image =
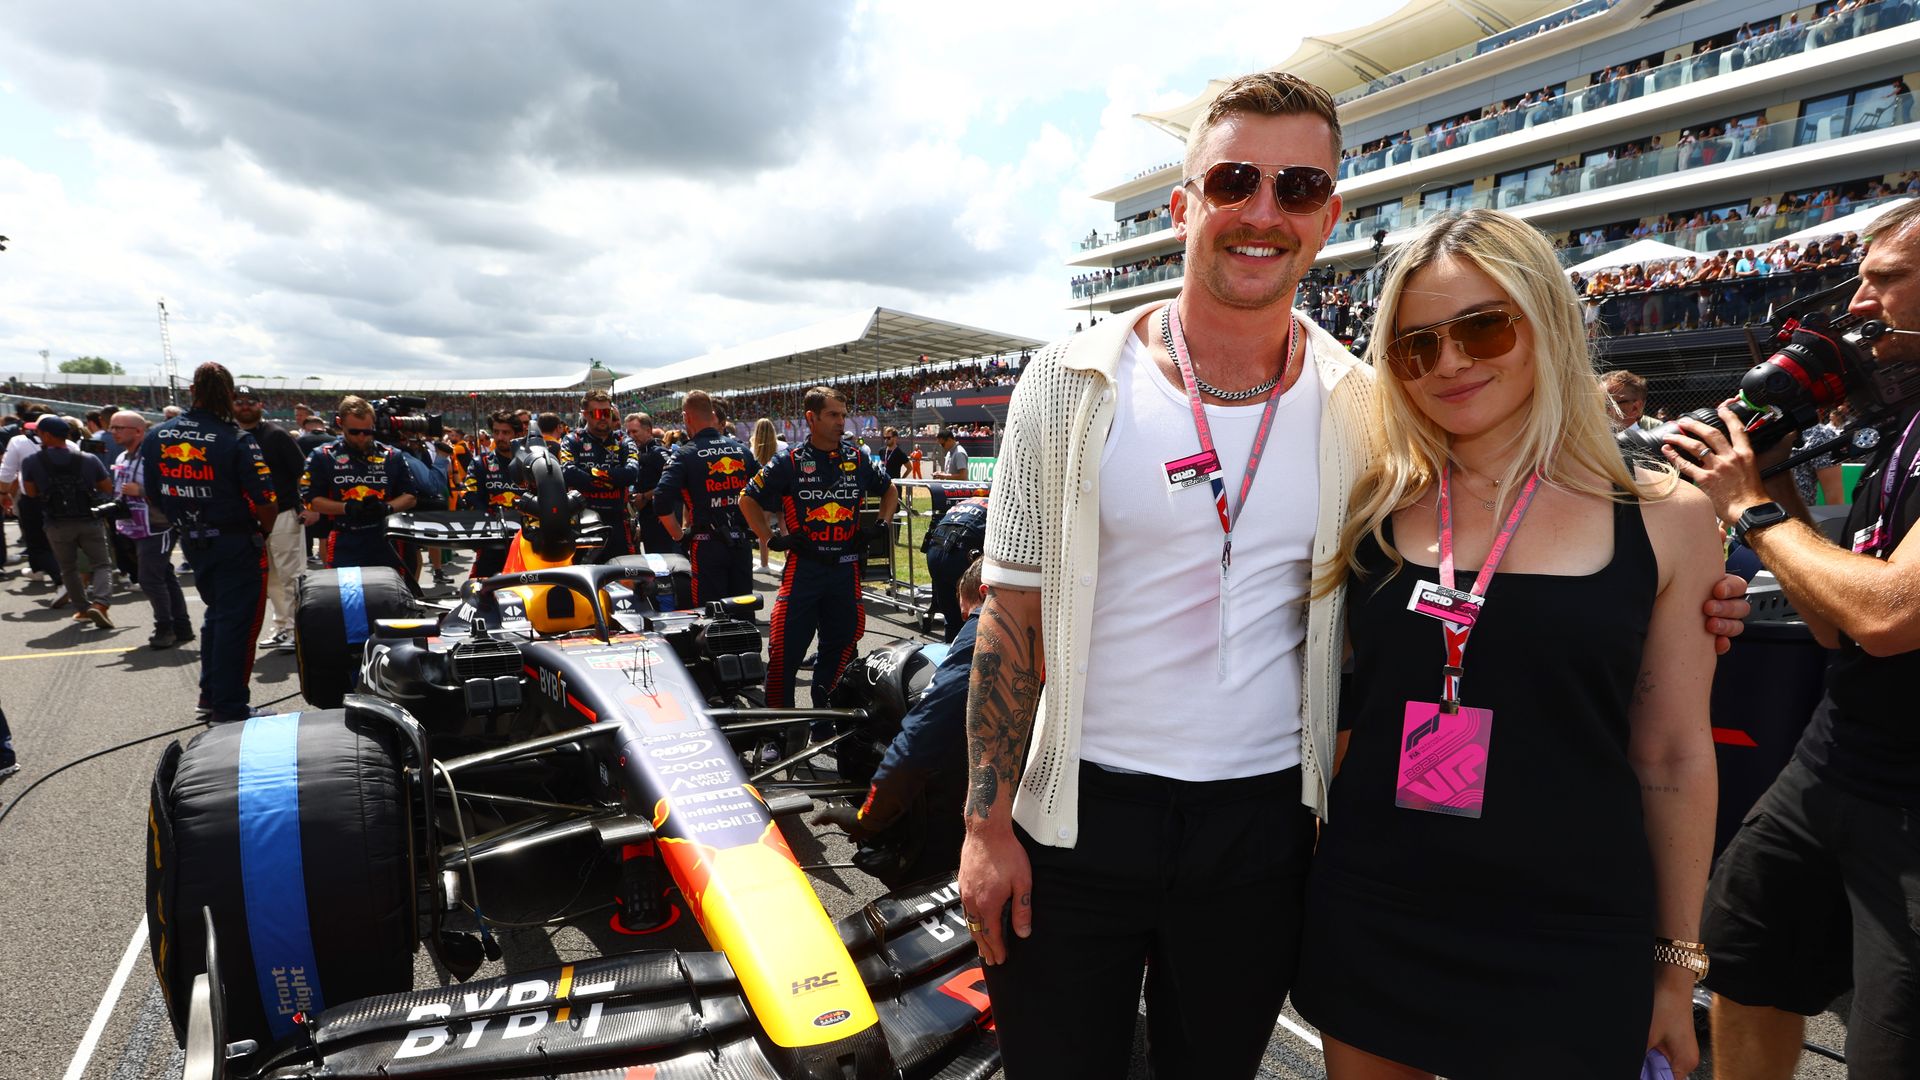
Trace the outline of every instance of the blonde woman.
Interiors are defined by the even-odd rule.
[[[1684,1075],[1699,1058],[1690,1015],[1697,935],[1712,839],[1716,777],[1707,713],[1715,643],[1699,618],[1698,599],[1722,575],[1716,529],[1707,499],[1666,472],[1631,472],[1616,448],[1571,289],[1545,237],[1500,211],[1476,211],[1432,223],[1403,249],[1387,278],[1370,359],[1378,370],[1387,451],[1361,477],[1336,558],[1317,565],[1316,590],[1347,584],[1346,617],[1356,673],[1338,772],[1311,880],[1302,962],[1293,1000],[1324,1035],[1329,1078],[1631,1077],[1654,1046]]]
[[[778,451],[778,435],[773,423],[769,418],[763,417],[755,421],[749,448],[759,468],[763,469],[769,466]],[[759,541],[759,567],[764,570],[769,569],[769,549],[766,541]]]

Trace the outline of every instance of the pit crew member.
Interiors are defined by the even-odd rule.
[[[958,598],[957,588],[962,574],[984,550],[988,500],[980,497],[972,497],[953,504],[924,537],[922,545],[932,586],[932,606],[942,617],[946,642],[953,642],[965,616]]]
[[[194,587],[205,605],[199,708],[215,722],[246,720],[251,714],[248,688],[264,606],[268,571],[266,545],[278,513],[270,469],[254,437],[233,424],[233,379],[222,365],[208,361],[194,370],[189,411],[150,428],[139,450],[144,467],[140,483],[149,502],[173,521],[179,545],[194,573]]]
[[[850,661],[865,625],[860,566],[868,540],[860,525],[860,507],[868,494],[881,496],[880,523],[892,520],[898,492],[858,444],[844,440],[846,401],[833,388],[815,387],[804,396],[805,418],[809,428],[809,442],[778,455],[747,484],[739,505],[755,535],[771,549],[787,553],[771,622],[766,698],[769,707],[793,707],[793,676],[817,630],[820,637],[819,659],[814,668],[814,705],[820,707]],[[778,512],[786,531],[776,537],[771,531],[768,512]]]
[[[713,600],[752,592],[752,542],[736,502],[751,473],[752,458],[748,447],[733,435],[720,432],[712,400],[704,391],[693,390],[683,400],[685,424],[692,437],[674,448],[650,502],[668,536],[682,544],[692,566],[692,601],[697,605]],[[685,509],[685,529],[672,511],[677,506]]]
[[[607,390],[589,390],[583,400],[582,414],[585,426],[566,435],[560,444],[563,473],[568,489],[582,492],[588,507],[596,512],[609,527],[607,537],[591,560],[600,564],[636,552],[634,532],[627,508],[629,492],[639,476],[638,451],[616,426],[614,409]]]
[[[814,816],[812,824],[838,826],[861,846],[854,862],[892,888],[956,869],[964,833],[962,820],[950,811],[964,798],[966,764],[964,743],[966,702],[977,622],[973,616],[985,594],[977,556],[958,578],[955,601],[964,618],[927,687],[891,741],[862,805],[831,807]]]
[[[397,570],[411,583],[407,562],[386,535],[386,518],[392,513],[411,509],[416,503],[407,466],[400,458],[401,451],[374,438],[375,418],[371,405],[359,396],[343,397],[336,419],[342,435],[311,453],[300,481],[301,499],[308,508],[327,517],[331,528],[322,551],[327,568],[385,566]]]
[[[633,412],[624,417],[628,439],[635,447],[639,474],[633,489],[633,506],[639,539],[644,551],[659,554],[678,553],[678,547],[662,525],[659,516],[652,508],[653,493],[659,482],[666,465],[666,456],[657,440],[654,427],[649,415],[643,412]]]
[[[467,474],[468,505],[504,516],[512,515],[515,485],[510,478],[511,466],[516,449],[516,441],[525,433],[513,412],[500,410],[491,413],[492,446],[476,453],[473,467]],[[475,552],[471,573],[472,579],[481,580],[502,572],[508,555],[509,544],[501,543],[479,548]]]

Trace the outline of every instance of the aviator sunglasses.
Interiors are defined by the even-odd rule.
[[[1271,175],[1276,203],[1283,212],[1296,216],[1312,214],[1325,206],[1333,192],[1334,180],[1325,170],[1305,165],[1276,166],[1269,174],[1257,162],[1220,162],[1208,168],[1201,177],[1183,179],[1182,184],[1198,184],[1200,193],[1215,208],[1225,210],[1237,209],[1257,195],[1266,176]]]
[[[1468,358],[1478,361],[1503,355],[1515,346],[1517,335],[1513,325],[1525,317],[1520,312],[1484,311],[1465,314],[1392,339],[1386,346],[1385,355],[1396,377],[1406,381],[1418,380],[1431,372],[1438,362],[1442,350],[1441,333],[1442,327]]]

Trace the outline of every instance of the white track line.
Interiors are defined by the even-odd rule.
[[[108,1019],[145,943],[146,926],[144,916],[135,927],[127,947],[86,1031],[64,1075],[63,1080],[79,1080],[84,1074]]]
[[[1278,1024],[1286,1030],[1317,1049],[1323,1049],[1322,1041],[1316,1034],[1282,1014],[1277,1017]]]

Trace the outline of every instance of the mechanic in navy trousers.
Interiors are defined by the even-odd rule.
[[[327,568],[386,566],[399,572],[411,585],[414,579],[395,544],[387,537],[386,520],[389,514],[410,509],[416,504],[409,472],[399,450],[375,439],[375,411],[364,399],[352,395],[342,398],[337,419],[341,436],[310,453],[300,484],[301,498],[309,510],[325,515],[331,528],[323,548]]]
[[[654,512],[672,540],[683,543],[692,574],[692,601],[697,607],[710,601],[753,592],[752,559],[754,548],[737,502],[754,467],[751,452],[736,436],[721,431],[713,401],[707,393],[697,390],[686,393],[682,405],[689,440],[674,447],[650,502]],[[672,513],[676,507],[685,509],[685,525]]]
[[[199,709],[216,722],[241,721],[251,716],[248,687],[265,603],[268,568],[266,541],[278,512],[271,472],[255,439],[233,422],[233,379],[224,366],[209,361],[196,368],[191,385],[192,407],[183,415],[156,425],[147,434],[139,450],[147,499],[173,520],[183,553],[194,572],[194,586],[207,608],[203,625]]]
[[[988,500],[981,497],[972,497],[953,504],[928,532],[922,543],[931,585],[931,607],[943,617],[945,641],[952,643],[958,634],[964,617],[957,590],[962,574],[984,550]]]
[[[843,440],[847,406],[837,391],[822,386],[808,390],[804,402],[809,442],[778,455],[748,483],[739,505],[754,533],[773,550],[787,552],[772,617],[766,695],[768,707],[793,707],[793,676],[817,630],[820,638],[819,659],[814,668],[814,706],[825,707],[831,690],[850,661],[864,628],[860,565],[867,539],[859,525],[861,504],[868,494],[881,495],[880,524],[892,520],[898,492],[859,444]],[[771,530],[768,511],[778,512],[786,531],[776,537]]]

